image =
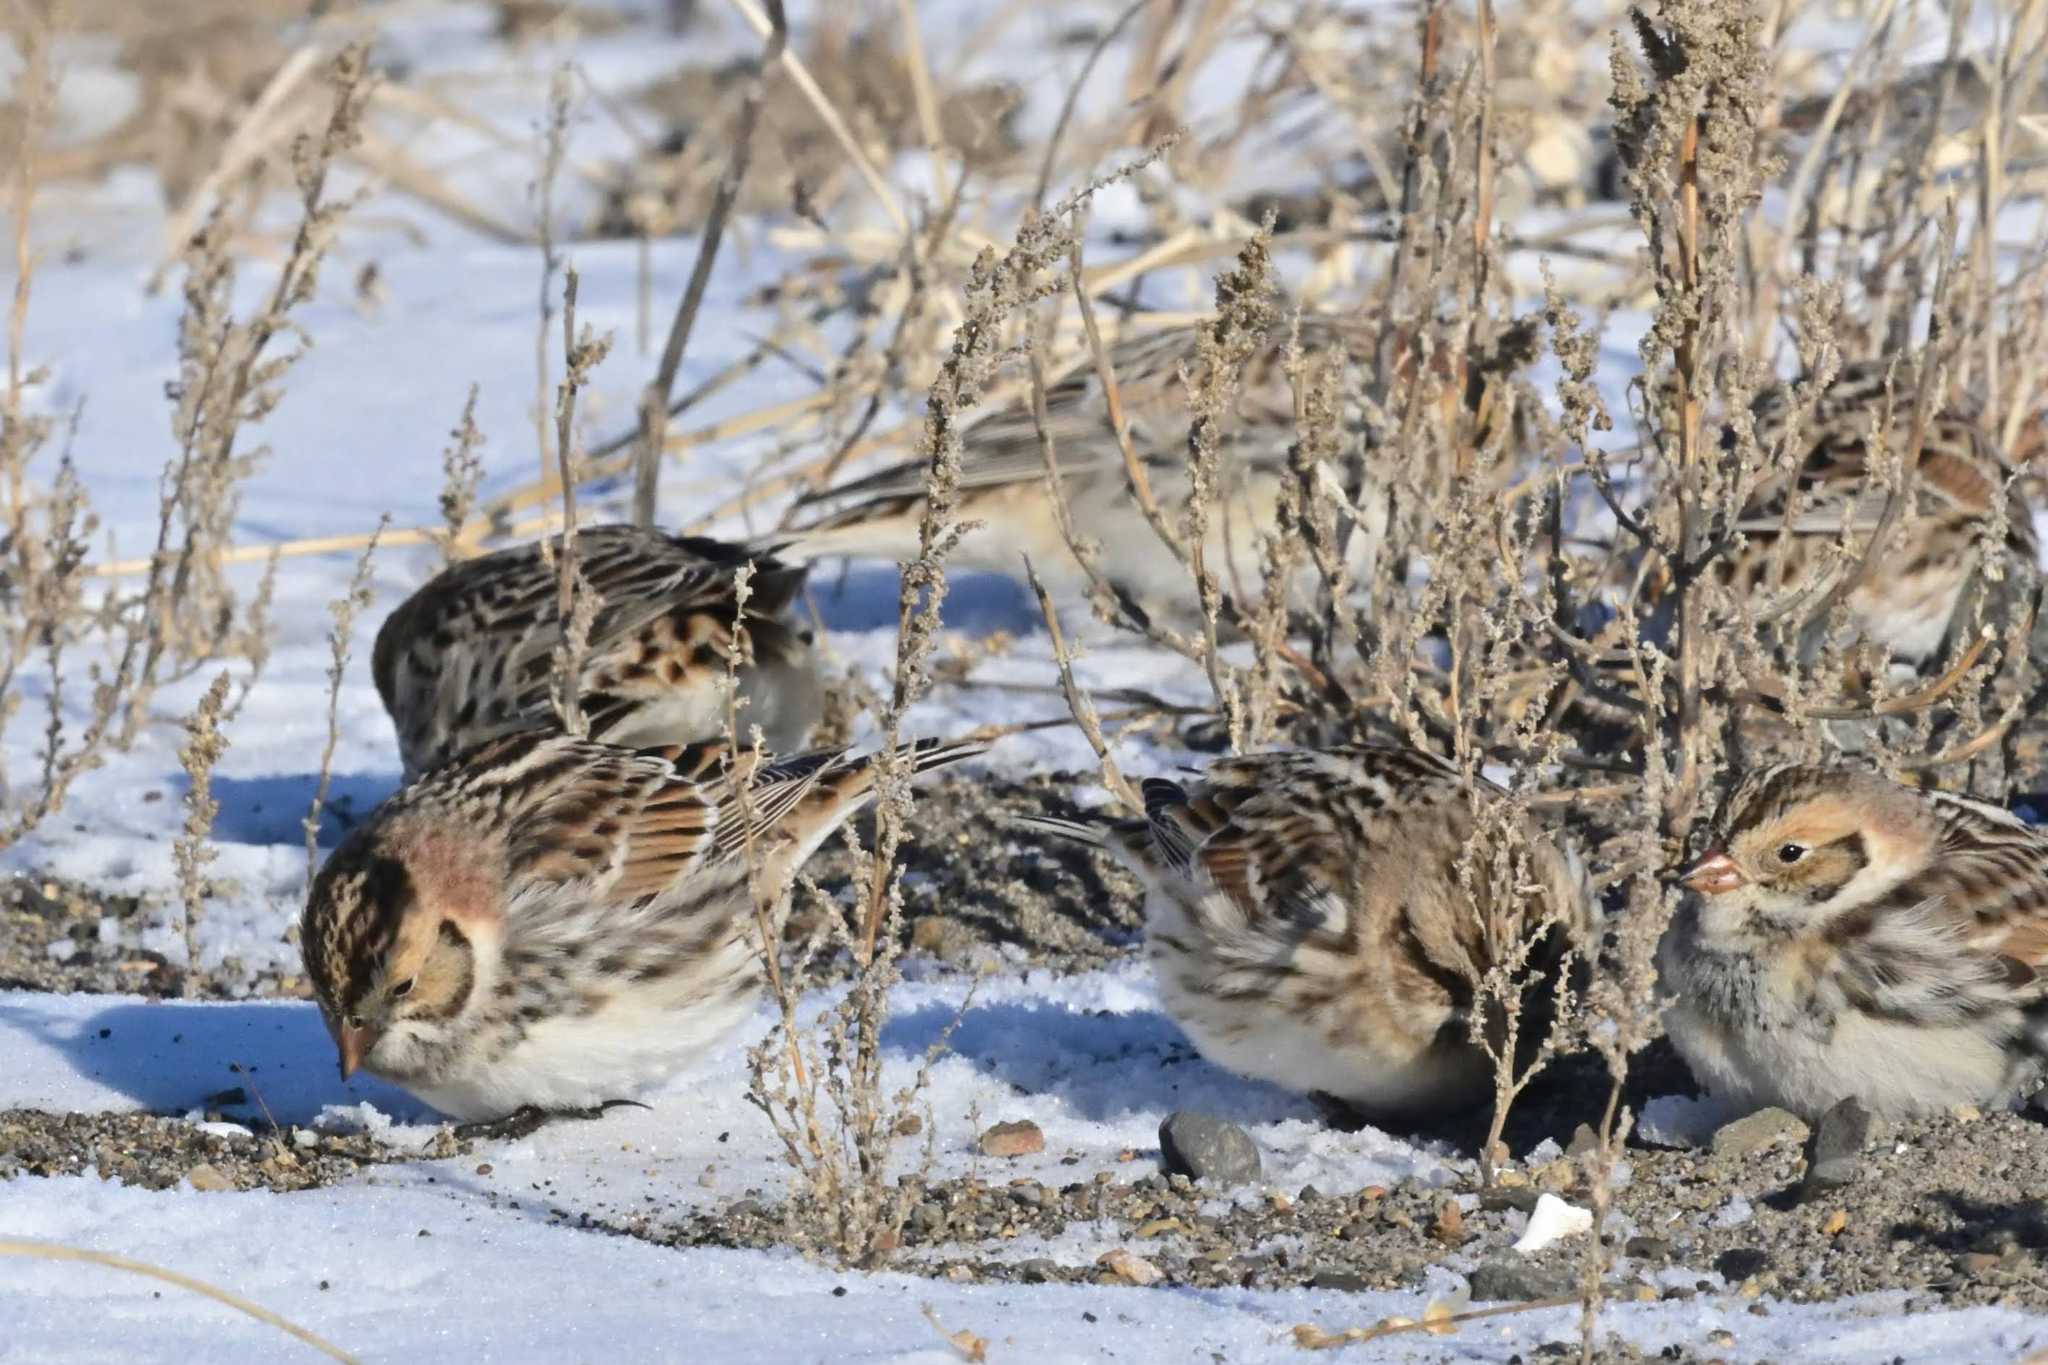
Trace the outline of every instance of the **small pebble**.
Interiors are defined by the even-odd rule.
[[[1652,1236],[1636,1236],[1628,1239],[1624,1246],[1624,1254],[1633,1259],[1662,1263],[1671,1259],[1674,1249],[1672,1243],[1666,1239]]]
[[[202,1163],[192,1167],[187,1173],[186,1178],[193,1189],[202,1192],[222,1192],[234,1189],[232,1180],[212,1164]]]
[[[1840,1189],[1854,1183],[1859,1173],[1861,1155],[1872,1135],[1873,1119],[1869,1109],[1852,1097],[1840,1102],[1823,1114],[1814,1129],[1806,1151],[1807,1166],[1802,1182],[1802,1193],[1808,1197]]]
[[[1498,1185],[1481,1191],[1479,1197],[1481,1210],[1498,1212],[1512,1209],[1526,1214],[1533,1211],[1540,1197],[1540,1191],[1526,1185],[1510,1188]]]
[[[1809,1132],[1807,1124],[1795,1115],[1781,1108],[1771,1107],[1748,1114],[1725,1125],[1716,1131],[1711,1141],[1711,1152],[1718,1157],[1744,1157],[1763,1150],[1781,1141],[1802,1141]]]
[[[1163,1166],[1168,1172],[1217,1185],[1235,1185],[1256,1182],[1263,1171],[1259,1150],[1251,1136],[1237,1125],[1209,1115],[1183,1110],[1169,1115],[1159,1130]]]
[[[1569,1265],[1548,1265],[1517,1259],[1502,1258],[1483,1261],[1468,1276],[1473,1299],[1480,1301],[1525,1301],[1569,1295],[1574,1292],[1577,1283],[1574,1271]]]
[[[1327,1270],[1314,1273],[1309,1282],[1311,1288],[1356,1293],[1369,1292],[1372,1288],[1371,1283],[1364,1277],[1352,1272],[1337,1270]]]
[[[1164,1276],[1162,1271],[1150,1261],[1125,1249],[1117,1248],[1103,1254],[1097,1261],[1098,1265],[1108,1269],[1125,1282],[1142,1287],[1153,1285],[1160,1281]]]
[[[1036,1124],[1028,1120],[997,1123],[981,1135],[978,1144],[981,1154],[992,1157],[1010,1159],[1043,1152],[1045,1148],[1044,1134]]]
[[[1731,1285],[1747,1280],[1763,1271],[1768,1264],[1768,1256],[1762,1249],[1745,1247],[1728,1250],[1715,1259],[1714,1268]]]

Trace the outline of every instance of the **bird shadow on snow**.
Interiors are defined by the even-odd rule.
[[[1026,636],[1043,629],[1043,618],[1023,583],[1008,576],[964,571],[948,574],[948,591],[940,609],[943,627],[969,637],[980,638],[1000,632]],[[848,565],[843,571],[814,570],[807,583],[824,628],[837,632],[866,632],[897,627],[899,608],[899,574],[895,569]]]
[[[1058,1098],[1084,1119],[1098,1121],[1191,1108],[1237,1123],[1258,1124],[1317,1117],[1312,1104],[1279,1088],[1232,1075],[1202,1059],[1171,1020],[1158,1011],[1082,1011],[1049,1003],[1005,1003],[970,1006],[946,1040],[947,1050],[1024,1093]],[[929,1004],[896,1015],[883,1027],[883,1048],[920,1058],[953,1027],[957,1012],[949,1005]]]
[[[215,775],[210,785],[220,808],[213,827],[213,837],[219,842],[258,846],[303,845],[305,837],[303,822],[319,786],[318,772],[243,778]],[[331,778],[320,816],[319,847],[327,850],[337,845],[358,822],[401,785],[396,771],[385,773],[336,773]],[[181,800],[189,788],[189,779],[180,774],[174,780]]]
[[[149,1112],[181,1115],[199,1107],[224,1111],[239,1119],[288,1125],[312,1123],[330,1106],[370,1105],[404,1122],[426,1114],[420,1102],[399,1089],[363,1076],[345,1083],[338,1076],[335,1050],[315,1006],[303,1002],[187,1003],[137,1001],[113,1005],[82,1019],[56,1017],[0,1002],[0,1039],[14,1030],[65,1055],[79,1075],[118,1092]]]

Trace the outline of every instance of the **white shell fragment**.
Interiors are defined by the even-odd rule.
[[[1593,1224],[1591,1211],[1570,1204],[1551,1193],[1544,1193],[1539,1198],[1523,1234],[1513,1245],[1515,1252],[1532,1254],[1568,1237],[1587,1232]]]

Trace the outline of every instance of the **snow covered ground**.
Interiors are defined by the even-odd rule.
[[[990,1360],[1295,1360],[1294,1326],[1339,1330],[1420,1312],[1458,1289],[1456,1277],[1435,1271],[1411,1293],[1270,1292],[1023,1285],[976,1286],[890,1273],[837,1272],[787,1254],[669,1249],[577,1225],[783,1188],[763,1119],[743,1102],[743,1039],[631,1109],[452,1158],[387,1165],[339,1186],[299,1193],[147,1191],[89,1178],[19,1179],[0,1191],[0,1235],[115,1251],[227,1287],[370,1360],[581,1360],[639,1352],[656,1359],[935,1362],[959,1359],[931,1323],[987,1339]],[[1060,980],[1041,973],[982,983],[926,1093],[935,1122],[936,1173],[1057,1182],[1097,1169],[1134,1179],[1155,1169],[1157,1124],[1171,1108],[1193,1107],[1246,1124],[1265,1152],[1264,1190],[1345,1189],[1404,1178],[1449,1179],[1444,1157],[1376,1131],[1332,1133],[1297,1099],[1225,1076],[1196,1058],[1161,1014],[1142,974],[1128,967]],[[415,1101],[375,1083],[341,1084],[314,1009],[292,1001],[202,1004],[0,993],[0,1109],[198,1111],[207,1095],[238,1086],[280,1124],[339,1130],[368,1124],[397,1146],[432,1138]],[[1898,1315],[1900,1295],[1863,1296],[1821,1305],[1770,1304],[1765,1319],[1734,1294],[1708,1294],[1684,1303],[1610,1305],[1605,1327],[1650,1355],[1675,1345],[1694,1357],[1872,1363],[2009,1361],[2048,1341],[2048,1319],[1997,1308]],[[0,1259],[0,1360],[271,1359],[306,1353],[216,1304],[104,1268]],[[1556,1308],[1464,1325],[1453,1338],[1398,1337],[1355,1349],[1364,1359],[1508,1361],[1577,1337],[1576,1311]],[[907,1079],[929,1041],[961,1008],[962,982],[902,986],[888,1040],[891,1086]],[[973,1152],[977,1125],[1029,1116],[1047,1135],[1044,1154],[996,1163]],[[1084,1265],[1128,1242],[1115,1226],[1078,1227],[1054,1245],[1017,1244],[1003,1253]]]
[[[751,1028],[637,1109],[551,1128],[472,1156],[394,1164],[335,1187],[294,1194],[142,1190],[88,1178],[18,1179],[0,1186],[0,1238],[45,1240],[133,1256],[230,1288],[372,1361],[580,1359],[952,1361],[956,1330],[986,1339],[989,1360],[1295,1360],[1294,1325],[1341,1329],[1420,1311],[1446,1284],[1396,1294],[964,1285],[891,1273],[840,1273],[789,1255],[666,1248],[577,1227],[577,1219],[687,1210],[786,1185],[765,1119],[744,1102],[745,1049],[769,1024]],[[486,498],[532,477],[536,252],[485,240],[387,194],[362,206],[302,323],[315,341],[260,435],[272,452],[246,491],[235,539],[245,544],[438,522],[439,452],[473,382],[486,435]],[[1272,1190],[1455,1178],[1458,1157],[1381,1132],[1335,1133],[1301,1100],[1208,1067],[1162,1014],[1142,968],[1130,963],[1065,978],[1016,968],[969,986],[962,974],[921,970],[895,992],[887,1044],[890,1086],[908,1081],[930,1043],[959,1019],[927,1092],[939,1176],[986,1171],[973,1137],[990,1123],[1028,1116],[1045,1130],[1045,1153],[1002,1164],[1003,1179],[1154,1171],[1160,1119],[1190,1107],[1243,1123],[1261,1143]],[[271,999],[204,1004],[0,991],[0,1110],[194,1114],[218,1091],[245,1088],[247,1117],[318,1128],[370,1127],[398,1145],[429,1142],[431,1118],[407,1095],[369,1080],[343,1085],[313,1006]],[[168,432],[178,294],[142,289],[162,255],[163,199],[149,175],[123,170],[92,186],[56,189],[34,227],[39,257],[26,334],[43,411],[81,415],[72,456],[97,509],[109,558],[137,553],[151,535]],[[278,575],[275,649],[216,773],[217,891],[200,930],[204,961],[294,971],[298,950],[285,939],[305,891],[304,814],[326,736],[327,603],[346,589],[353,554],[289,558]],[[1750,1312],[1748,1303],[1711,1294],[1684,1303],[1610,1305],[1603,1324],[1643,1351],[1786,1361],[2006,1361],[2048,1341],[2048,1320],[1998,1308],[1902,1316],[1890,1295]],[[182,1291],[96,1267],[0,1257],[0,1361],[311,1358],[272,1330]],[[166,688],[136,749],[78,782],[66,811],[0,857],[0,868],[166,899],[183,788],[176,723],[210,678]],[[380,553],[339,707],[340,738],[323,846],[396,786],[399,765],[366,660],[376,620],[433,570],[432,551]],[[572,243],[585,321],[622,339],[583,403],[593,436],[625,429],[651,360],[633,352],[637,255],[632,243]],[[714,276],[679,389],[717,372],[769,327],[747,299],[805,257],[744,228]],[[1353,1349],[1371,1360],[1527,1360],[1548,1341],[1576,1341],[1576,1311],[1549,1309]],[[976,677],[1045,684],[1052,673],[1036,615],[1014,584],[968,580],[948,606],[955,630],[1023,637]],[[391,56],[421,69],[463,70],[493,45],[487,6],[407,3],[382,16]],[[858,572],[822,598],[832,649],[876,678],[893,653],[893,581]],[[419,149],[510,219],[527,216],[532,147],[505,151],[445,129]],[[662,516],[680,524],[720,501],[775,443],[773,433],[696,452],[665,474]],[[1061,714],[1058,698],[941,690],[911,718],[921,732]],[[1082,681],[1200,699],[1201,680],[1145,652],[1106,644],[1082,660]],[[572,53],[598,89],[626,88],[672,66],[677,53],[624,35],[583,40]],[[529,133],[556,53],[531,50],[486,88],[477,108]],[[691,414],[700,423],[801,396],[814,382],[793,368],[766,365]],[[1093,766],[1079,735],[1054,728],[1003,740],[986,761],[1012,770]],[[1044,131],[1079,57],[1021,75],[997,53],[976,59],[1025,86],[1027,127]],[[695,244],[672,239],[653,254],[654,298],[679,295]],[[1107,1228],[1031,1252],[1080,1265],[1118,1244]],[[619,131],[585,106],[574,127],[578,154],[618,151]],[[137,945],[181,957],[175,909],[164,907]],[[120,83],[84,46],[66,54],[83,91]],[[4,736],[10,771],[32,765],[34,724],[19,721]],[[952,1],[923,10],[934,36],[987,7]],[[381,272],[380,304],[362,305],[346,285],[371,260]],[[1620,317],[1604,343],[1625,358],[1641,321]],[[728,26],[698,56],[750,49]],[[1124,759],[1139,772],[1173,757],[1133,745]],[[1112,59],[1089,87],[1109,100],[1120,76]],[[43,703],[33,676],[22,687],[25,717]],[[585,516],[620,508],[613,488]]]

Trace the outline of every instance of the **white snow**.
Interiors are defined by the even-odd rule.
[[[965,1286],[895,1274],[838,1273],[789,1257],[703,1249],[683,1255],[626,1238],[572,1231],[456,1191],[438,1204],[373,1184],[290,1195],[151,1193],[90,1178],[20,1181],[0,1207],[5,1236],[110,1249],[228,1287],[367,1359],[433,1362],[646,1358],[718,1362],[958,1362],[932,1322],[986,1339],[990,1360],[1299,1362],[1290,1329],[1304,1322],[1332,1331],[1397,1315],[1419,1320],[1429,1293],[1250,1292],[1039,1286]],[[211,1301],[120,1272],[70,1262],[0,1261],[0,1358],[27,1361],[318,1359],[312,1351]],[[1715,1332],[1740,1331],[1740,1359],[1951,1362],[2016,1359],[2048,1338],[2040,1320],[1999,1308],[1901,1315],[1896,1297],[1773,1307],[1768,1319],[1703,1297],[1686,1303],[1611,1306],[1609,1327],[1652,1355],[1670,1345],[1705,1356]],[[1453,1337],[1399,1336],[1374,1344],[1370,1360],[1505,1362],[1554,1341],[1576,1341],[1576,1309],[1555,1309],[1465,1325]]]
[[[1658,1146],[1678,1148],[1703,1146],[1720,1126],[1739,1115],[1726,1101],[1707,1096],[1657,1096],[1645,1103],[1635,1130],[1636,1136]]]
[[[895,1273],[841,1273],[788,1255],[667,1248],[601,1230],[788,1188],[766,1119],[745,1101],[746,1050],[771,1023],[765,1009],[694,1069],[629,1108],[455,1159],[410,1160],[305,1194],[153,1192],[95,1179],[23,1177],[0,1185],[0,1237],[85,1246],[166,1266],[234,1290],[372,1361],[630,1359],[942,1362],[960,1359],[931,1321],[986,1338],[991,1360],[1296,1361],[1295,1324],[1337,1330],[1462,1299],[1463,1281],[1438,1268],[1401,1294],[956,1284]],[[271,452],[245,492],[234,539],[247,544],[438,523],[439,453],[474,382],[489,498],[532,479],[538,253],[485,238],[374,186],[299,319],[314,342],[256,436]],[[1185,1106],[1243,1123],[1260,1144],[1270,1191],[1455,1180],[1461,1161],[1445,1149],[1381,1131],[1332,1132],[1306,1101],[1205,1064],[1164,1015],[1142,963],[1062,976],[999,961],[978,981],[920,963],[892,995],[884,1089],[909,1084],[931,1045],[952,1030],[926,1092],[935,1174],[1069,1181],[1155,1172],[1160,1119]],[[272,1121],[309,1147],[325,1132],[368,1130],[405,1149],[427,1149],[436,1119],[407,1094],[364,1077],[344,1084],[313,1006],[267,999],[205,1004],[0,991],[0,1110],[171,1113],[229,1139]],[[176,375],[177,289],[143,289],[166,252],[163,194],[149,172],[119,167],[92,184],[52,186],[32,227],[39,256],[25,334],[36,408],[64,419],[84,404],[71,453],[101,521],[96,548],[111,560],[138,554],[154,531],[160,469],[172,450],[164,385]],[[215,886],[197,933],[205,962],[296,972],[290,932],[305,890],[304,816],[326,737],[327,603],[344,592],[355,557],[347,552],[285,559],[276,585],[276,645],[216,771]],[[754,40],[723,14],[674,44],[605,35],[504,53],[488,4],[424,0],[376,9],[381,58],[464,82],[465,105],[513,135],[510,146],[444,120],[415,129],[407,150],[502,222],[531,223],[535,118],[556,61],[571,55],[596,89],[626,91],[682,64],[751,54]],[[1705,1296],[1686,1302],[1610,1305],[1602,1322],[1647,1352],[1838,1362],[2011,1360],[2048,1342],[2048,1319],[2000,1309],[1908,1313],[1900,1295],[1768,1307]],[[97,925],[99,937],[183,960],[170,850],[182,818],[178,720],[212,679],[210,671],[162,689],[139,744],[78,782],[64,811],[0,856],[0,871],[60,877],[151,900],[139,921]],[[0,1361],[312,1358],[272,1329],[158,1282],[80,1264],[0,1257]],[[910,728],[931,733],[1065,716],[1035,608],[1010,581],[962,577],[945,609],[957,637],[1012,640],[915,710]],[[959,41],[962,73],[1017,82],[1025,136],[1044,137],[1082,57],[1045,13],[989,0],[945,0],[917,7],[938,61]],[[376,604],[356,625],[321,849],[397,786],[399,764],[366,658],[377,620],[435,569],[431,550],[387,549],[372,565]],[[739,223],[713,277],[678,390],[714,375],[772,328],[773,314],[750,300],[810,259],[806,236]],[[570,241],[584,321],[619,338],[581,403],[593,439],[626,429],[652,360],[633,348],[639,261],[634,243]],[[858,568],[816,582],[831,653],[876,682],[894,657],[894,575]],[[1577,1336],[1576,1311],[1551,1309],[1376,1343],[1370,1359],[1504,1361]],[[782,430],[696,448],[664,471],[662,520],[680,525],[713,511],[781,452]],[[125,117],[138,95],[104,43],[61,48],[60,134],[73,143]],[[1096,641],[1079,662],[1082,683],[1200,701],[1207,686],[1187,665],[1117,641]],[[1196,128],[1228,124],[1267,44],[1234,34],[1193,89]],[[794,365],[761,365],[687,415],[690,428],[806,395],[816,381]],[[1005,738],[985,762],[1012,771],[1093,770],[1093,753],[1070,727]],[[1075,1223],[1056,1239],[1017,1238],[1000,1256],[1086,1266],[1121,1245],[1113,1223]],[[45,684],[30,674],[0,748],[14,781],[35,770]],[[1096,203],[1090,263],[1129,253],[1111,234],[1147,221],[1135,189],[1118,185]],[[1009,1162],[978,1156],[975,1135],[997,1121],[1029,1118],[1045,1131],[1045,1152]],[[1603,374],[1615,412],[1643,317],[1623,310],[1605,319]],[[1641,1127],[1651,1141],[1682,1143],[1712,1127],[1697,1101],[1653,1101]],[[657,312],[680,294],[696,242],[659,241],[650,261]],[[1204,306],[1212,264],[1150,279],[1146,297],[1171,308]],[[575,156],[621,154],[630,139],[584,102],[573,124]],[[1122,102],[1128,44],[1115,45],[1087,83],[1083,111]],[[1549,1241],[1586,1227],[1585,1214],[1545,1195],[1523,1241]],[[1301,184],[1320,172],[1298,148],[1246,168],[1262,184]],[[1118,743],[1127,771],[1161,771],[1187,756],[1137,740]],[[573,228],[597,207],[585,181],[564,175],[562,220]],[[934,173],[919,156],[885,169],[905,199]],[[1809,16],[1810,40],[1846,50],[1856,26]],[[618,514],[622,488],[586,497],[585,518]],[[358,301],[350,282],[374,261],[381,302]],[[1014,205],[985,210],[998,239],[1015,224]],[[1518,288],[1534,285],[1533,254],[1509,259]],[[836,228],[887,220],[864,200]],[[737,535],[762,525],[726,514],[716,529]],[[0,84],[14,79],[14,54],[0,47]],[[829,364],[836,334],[804,359]]]

